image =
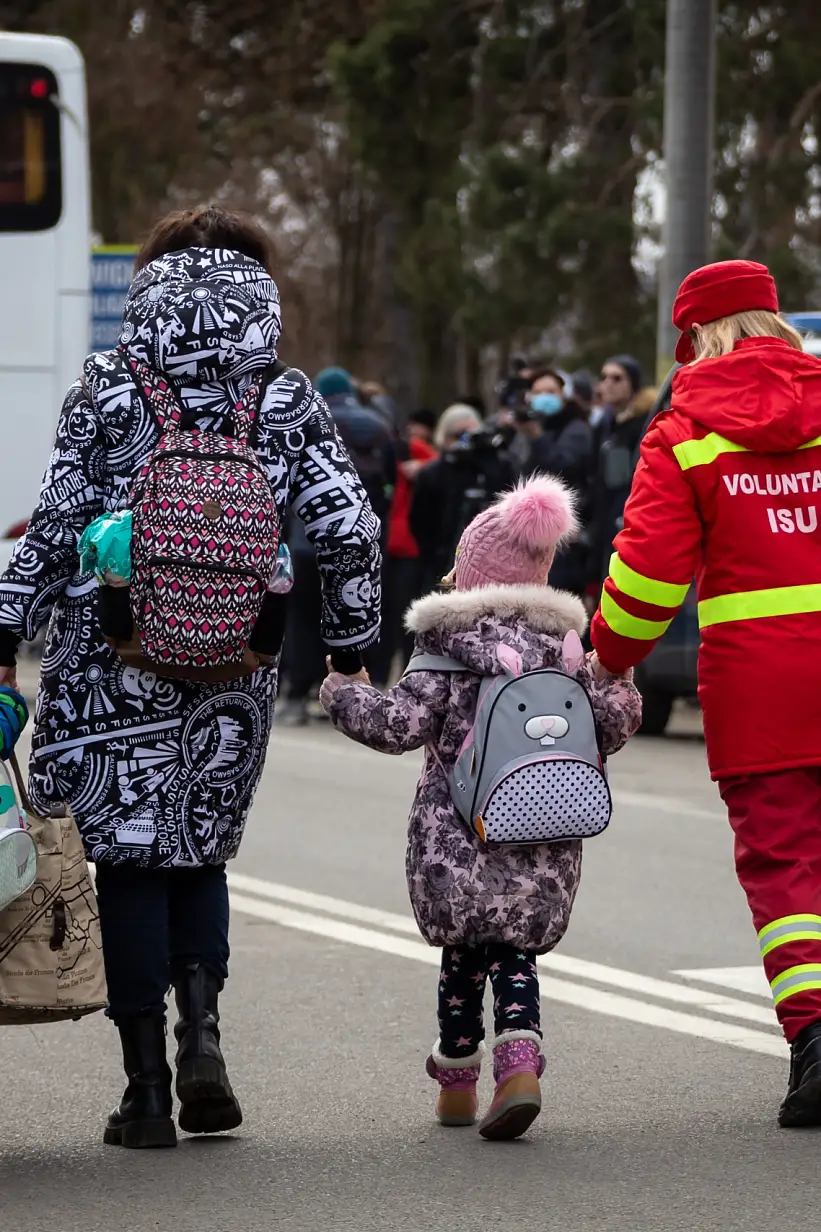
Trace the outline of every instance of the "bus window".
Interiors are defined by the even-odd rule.
[[[57,82],[52,72],[39,66],[7,63],[0,64],[0,232],[29,232],[51,229],[59,221],[62,210],[60,139],[60,113],[54,102],[58,94]]]

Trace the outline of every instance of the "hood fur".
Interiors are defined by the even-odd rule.
[[[520,620],[534,632],[562,637],[572,629],[582,636],[587,628],[587,616],[582,602],[572,594],[546,586],[495,586],[479,589],[430,594],[416,601],[406,614],[405,625],[409,632],[419,635],[436,630],[446,633],[470,632],[484,617],[494,617],[508,623]]]

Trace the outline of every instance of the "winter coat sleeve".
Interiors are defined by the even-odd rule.
[[[642,662],[669,626],[682,603],[697,568],[703,529],[696,505],[695,494],[678,464],[662,421],[646,435],[624,515],[624,527],[615,540],[609,575],[605,582],[600,605],[591,626],[592,643],[604,668],[618,674]]]
[[[80,380],[69,389],[59,418],[54,447],[45,474],[37,506],[5,572],[0,579],[0,662],[13,661],[17,643],[35,638],[78,566],[77,546],[79,538],[86,526],[103,512],[103,491],[105,443],[101,426]]]
[[[308,539],[315,548],[322,586],[322,638],[331,650],[357,650],[369,647],[378,639],[380,626],[381,586],[380,524],[323,399],[314,392],[313,408],[304,429],[305,442],[292,484],[292,509],[304,524]]]
[[[355,741],[377,751],[392,754],[401,754],[438,741],[450,699],[450,676],[441,672],[417,672],[399,682],[393,689],[383,694],[373,687],[356,682],[347,682],[336,689],[327,709],[334,725]]]

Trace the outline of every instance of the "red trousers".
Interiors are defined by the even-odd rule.
[[[802,1028],[821,1019],[821,767],[786,771],[720,782],[720,789],[735,836],[735,857],[738,879],[747,896],[778,1018],[788,1041],[792,1041]]]

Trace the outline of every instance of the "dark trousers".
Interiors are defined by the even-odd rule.
[[[117,1023],[139,1015],[162,1016],[165,1012],[165,998],[169,987],[188,965],[196,963],[206,965],[221,981],[227,979],[229,952],[229,900],[224,864],[191,869],[144,869],[130,864],[97,866],[96,882],[109,1000],[108,1015]]]
[[[286,690],[289,700],[304,701],[315,696],[326,673],[324,645],[321,638],[321,619],[322,597],[320,573],[314,555],[295,554],[293,558],[294,584],[290,593],[284,654],[283,673],[287,682]]]
[[[503,945],[444,947],[438,993],[438,1016],[442,1056],[454,1059],[468,1056],[475,1052],[485,1035],[483,1004],[486,981],[490,978],[494,995],[494,1024],[497,1037],[506,1031],[529,1030],[540,1033],[540,1000],[535,955]]]
[[[422,594],[422,565],[420,559],[393,556],[386,559],[383,566],[383,602],[381,636],[376,648],[366,654],[366,664],[374,683],[383,687],[389,683],[393,663],[397,653],[401,653],[403,668],[407,663],[413,651],[414,638],[404,630],[404,617],[408,607]]]

